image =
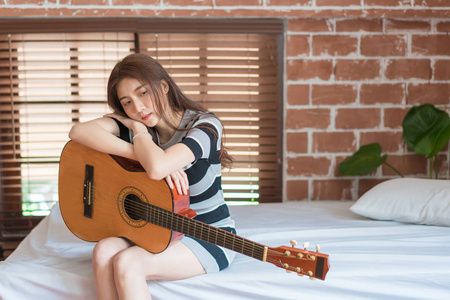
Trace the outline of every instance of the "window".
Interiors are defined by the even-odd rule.
[[[58,165],[60,152],[68,139],[67,135],[73,124],[100,117],[109,111],[106,102],[106,83],[111,69],[118,60],[130,53],[141,52],[158,59],[184,91],[193,99],[200,102],[220,117],[225,126],[226,144],[235,159],[234,169],[223,172],[223,185],[226,201],[274,202],[281,201],[281,132],[282,120],[280,77],[280,29],[273,31],[260,29],[245,33],[243,29],[224,29],[216,24],[206,32],[195,27],[186,32],[186,22],[170,23],[170,29],[162,24],[150,23],[152,30],[143,31],[142,20],[128,21],[132,25],[129,31],[115,31],[109,27],[101,32],[102,24],[111,24],[98,20],[97,27],[79,22],[76,33],[61,21],[60,27],[48,23],[49,28],[60,28],[61,32],[49,32],[40,22],[22,32],[0,33],[0,128],[1,214],[0,219],[1,239],[11,235],[23,235],[40,219],[35,216],[44,216],[58,199]],[[88,28],[96,28],[97,32],[89,32]],[[264,27],[257,22],[254,28]]]
[[[58,199],[57,185],[59,156],[67,139],[67,134],[74,123],[98,117],[108,112],[105,102],[105,90],[108,74],[117,60],[128,54],[133,46],[133,34],[89,33],[80,34],[74,33],[64,34],[17,34],[8,36],[8,44],[10,49],[12,86],[13,94],[9,104],[15,108],[14,113],[12,144],[4,143],[12,149],[13,159],[18,163],[15,175],[20,177],[20,191],[22,202],[22,211],[24,216],[48,214],[49,210]]]

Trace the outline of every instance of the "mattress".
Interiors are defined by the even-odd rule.
[[[321,252],[329,255],[330,268],[325,280],[309,280],[307,276],[301,277],[270,264],[239,254],[230,267],[222,272],[204,275],[178,281],[164,281],[148,282],[153,299],[230,299],[237,300],[260,299],[413,299],[450,299],[450,227],[417,225],[387,221],[375,221],[355,214],[348,209],[355,202],[329,201],[302,202],[263,204],[256,206],[231,206],[230,211],[235,220],[239,235],[256,242],[273,247],[284,245],[290,246],[289,241],[296,240],[300,248],[305,241],[310,243],[310,250],[315,251],[315,245],[319,243]],[[55,205],[52,210],[5,261],[0,263],[0,298],[6,300],[29,299],[95,299],[95,287],[91,263],[91,255],[94,244],[80,240],[67,229],[61,217],[59,206]]]

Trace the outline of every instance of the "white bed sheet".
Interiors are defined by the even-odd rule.
[[[268,263],[264,263],[239,254],[231,266],[224,271],[173,282],[148,282],[154,300],[171,299],[230,299],[237,300],[260,299],[309,299],[450,299],[450,228],[446,227],[405,224],[370,220],[354,214],[348,209],[354,202],[321,201],[277,204],[262,204],[258,206],[238,206],[230,208],[240,235],[268,246],[289,245],[289,240],[296,239],[300,245],[305,241],[310,241],[313,250],[315,244],[320,244],[321,251],[330,255],[330,270],[325,281],[313,280],[288,273]],[[91,266],[91,255],[93,243],[84,242],[72,235],[64,225],[57,204],[49,215],[40,223],[8,259],[0,264],[0,299],[9,300],[34,299],[96,299]]]

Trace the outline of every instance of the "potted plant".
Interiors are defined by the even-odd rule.
[[[416,153],[416,154],[426,156],[429,162],[430,178],[433,178],[433,172],[437,180],[438,174],[437,155],[450,140],[450,117],[446,112],[439,109],[430,104],[424,104],[419,106],[413,106],[408,112],[402,122],[403,132],[403,139],[406,145]],[[339,164],[339,172],[344,175],[350,175],[355,176],[367,174],[375,170],[384,163],[402,177],[404,177],[400,172],[391,165],[386,162],[387,154],[382,155],[382,151],[381,146],[377,143],[367,144],[362,146],[352,155]]]

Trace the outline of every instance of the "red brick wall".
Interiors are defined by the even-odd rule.
[[[377,183],[386,179],[397,177],[390,169],[382,167],[373,174],[360,177],[345,177],[338,174],[338,164],[362,145],[378,141],[388,156],[388,161],[407,176],[426,177],[428,172],[426,160],[409,151],[402,142],[401,122],[408,109],[415,104],[431,103],[450,113],[450,1],[446,0],[2,0],[0,4],[0,17],[149,17],[280,18],[286,20],[285,69],[284,79],[285,85],[284,107],[285,113],[284,200],[354,199]],[[449,147],[440,154],[441,178],[450,179],[449,162]]]
[[[450,14],[447,8],[439,9],[440,14],[446,11],[447,19],[439,17],[410,18],[413,13],[407,9],[401,19],[397,11],[384,8],[386,17],[381,15],[371,18],[326,18],[288,19],[286,51],[286,74],[287,90],[285,127],[286,131],[286,200],[309,199],[355,199],[374,185],[385,179],[398,177],[391,169],[382,167],[372,174],[358,178],[338,175],[338,164],[362,145],[377,142],[381,144],[384,153],[388,153],[388,162],[407,176],[426,177],[428,173],[427,163],[424,157],[419,157],[407,149],[402,140],[401,122],[410,106],[431,103],[450,113]],[[449,179],[449,153],[447,148],[439,157],[441,178]],[[386,5],[395,1],[365,1],[366,5]],[[407,7],[412,1],[396,1]],[[443,5],[443,1],[435,1],[434,5]],[[353,1],[341,1],[349,4]]]

